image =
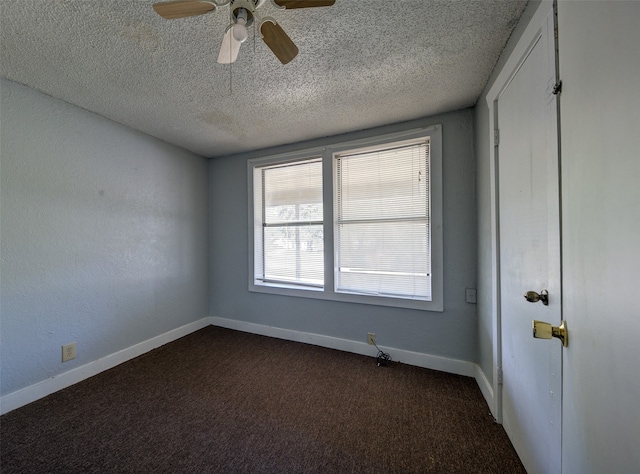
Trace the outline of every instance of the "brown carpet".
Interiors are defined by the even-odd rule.
[[[374,349],[370,357],[213,327],[206,328],[1,417],[0,422],[0,468],[3,473],[85,472],[178,473],[476,473],[514,473],[525,472],[502,427],[494,422],[474,379],[395,363],[387,367],[376,366]]]

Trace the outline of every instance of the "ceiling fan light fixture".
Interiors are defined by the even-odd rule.
[[[232,28],[232,34],[234,39],[239,42],[242,43],[246,41],[248,37],[248,32],[246,27],[247,23],[247,11],[244,9],[240,9],[238,12],[236,22]]]
[[[232,34],[234,39],[239,42],[242,43],[246,41],[248,37],[248,33],[247,29],[245,25],[239,22],[233,26],[232,29]]]
[[[235,40],[241,43],[245,42],[247,40],[248,36],[248,32],[246,27],[242,24],[237,24],[233,26],[233,31],[232,33]]]

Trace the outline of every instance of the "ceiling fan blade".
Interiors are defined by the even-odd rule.
[[[280,26],[269,19],[261,24],[260,29],[264,41],[267,45],[281,62],[282,64],[286,64],[295,58],[298,53],[298,48]]]
[[[220,64],[229,64],[234,63],[237,59],[240,50],[241,42],[237,41],[233,36],[233,28],[229,27],[223,37],[223,40],[220,48],[219,55],[217,61]]]
[[[335,0],[274,0],[276,4],[287,9],[318,7],[331,6],[335,4]]]
[[[153,9],[161,16],[166,19],[174,19],[200,15],[210,12],[216,9],[214,3],[201,2],[197,0],[180,0],[178,1],[173,1],[157,3],[153,4]]]

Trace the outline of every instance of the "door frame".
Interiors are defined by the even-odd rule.
[[[498,150],[497,146],[499,142],[498,131],[498,100],[506,89],[545,30],[554,24],[554,0],[542,0],[521,36],[514,47],[488,92],[486,98],[489,111],[489,117],[490,135],[489,139],[490,151],[490,189],[491,255],[491,276],[490,291],[492,330],[492,384],[481,387],[489,404],[492,414],[498,423],[502,424],[502,332],[500,280],[500,249],[499,234],[500,230],[498,180]],[[557,73],[557,57],[556,59],[556,75]]]

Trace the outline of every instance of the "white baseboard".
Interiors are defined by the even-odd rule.
[[[366,343],[316,334],[217,317],[206,317],[102,358],[22,389],[0,397],[0,414],[6,413],[114,367],[120,364],[205,327],[211,325],[282,339],[311,344],[323,347],[374,357],[377,351]],[[416,366],[475,378],[494,416],[495,405],[492,387],[478,365],[472,362],[398,349],[385,346],[381,348],[390,353],[394,361]]]
[[[61,374],[0,397],[0,414],[4,414],[60,390],[72,385],[141,355],[151,350],[187,335],[212,324],[211,318],[207,317],[180,327],[127,348]]]
[[[497,419],[497,414],[496,412],[497,408],[496,401],[494,395],[494,391],[492,386],[486,377],[480,366],[476,364],[474,376],[483,396],[488,404],[490,410],[493,417]]]
[[[358,354],[375,357],[377,353],[375,347],[369,345],[364,342],[360,342],[328,336],[280,328],[236,320],[215,317],[211,317],[213,325],[255,334],[311,344]],[[393,361],[435,370],[472,377],[476,376],[476,364],[471,362],[420,353],[388,347],[380,347],[391,355]]]

